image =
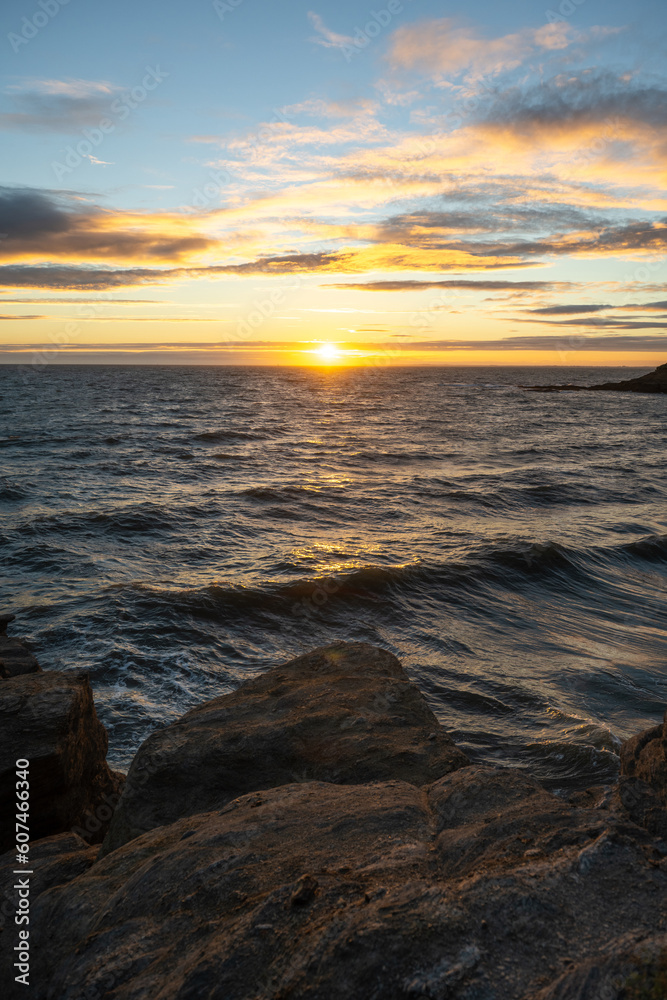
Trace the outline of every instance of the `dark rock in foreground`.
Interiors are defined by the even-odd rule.
[[[30,868],[32,875],[30,879],[30,893],[35,898],[51,887],[66,884],[85,872],[95,861],[99,852],[99,847],[90,845],[77,835],[71,832],[56,835],[30,842]],[[1,917],[14,916],[16,905],[2,908],[6,900],[11,901],[8,889],[16,880],[13,876],[18,866],[16,860],[16,851],[13,849],[0,856],[0,885],[4,891],[0,900],[0,928],[6,928],[7,920]]]
[[[92,864],[91,852],[76,836],[53,837],[31,845],[36,873],[31,914],[31,989],[14,982],[12,947],[2,948],[0,974],[9,1000],[29,994],[45,1000],[328,1000],[666,1000],[667,991],[667,848],[666,722],[623,745],[621,790],[592,788],[565,801],[519,770],[472,766],[445,735],[394,657],[372,646],[338,643],[271,670],[231,694],[208,703],[148,739],[139,752],[109,837],[122,842]],[[0,683],[0,696],[17,685],[74,676],[37,674]],[[12,862],[9,854],[0,860],[0,876]],[[237,797],[232,792],[245,782],[253,786]],[[140,822],[153,827],[136,837]]]
[[[77,828],[93,842],[100,840],[107,826],[121,786],[122,776],[112,773],[106,762],[108,740],[106,731],[97,718],[87,674],[48,671],[11,677],[0,683],[0,850],[5,851],[15,844],[16,788],[16,760],[29,759],[30,810],[29,821],[31,840]]]
[[[398,660],[387,651],[361,643],[339,643],[304,655],[248,681],[232,693],[206,703],[187,713],[177,722],[151,735],[140,748],[131,766],[119,805],[102,848],[104,854],[152,828],[170,823],[181,817],[213,810],[244,793],[300,781],[318,780],[344,785],[399,778],[420,786],[470,762],[453,744],[428,707],[420,691],[409,680]]]
[[[73,1000],[95,992],[115,1000],[346,1000],[365,997],[369,1000],[522,1000],[565,977],[556,989],[539,995],[554,1000],[615,1000],[620,991],[598,992],[599,972],[624,950],[625,964],[617,962],[613,974],[630,972],[651,937],[656,952],[664,943],[667,871],[649,834],[606,805],[584,809],[570,806],[518,771],[468,766],[423,788],[401,781],[342,786],[308,781],[244,795],[216,812],[186,817],[125,844],[66,886],[43,894],[32,911],[35,931],[35,981],[50,983],[46,999]]]
[[[570,384],[526,386],[521,386],[531,391],[545,392],[568,391],[617,391],[647,393],[667,393],[667,364],[663,364],[653,372],[636,378],[619,382],[611,382],[589,386],[582,386]]]

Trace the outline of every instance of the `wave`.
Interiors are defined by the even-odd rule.
[[[578,787],[585,788],[594,785],[610,784],[615,781],[618,775],[620,764],[619,756],[611,748],[561,741],[549,740],[544,742],[528,744],[523,748],[520,757],[522,767],[548,787],[554,789],[564,785],[570,789]]]
[[[240,491],[237,495],[254,500],[265,502],[274,502],[287,503],[296,500],[324,500],[328,497],[339,498],[345,491],[339,487],[315,487],[287,485],[280,487],[251,487]]]
[[[619,547],[619,551],[631,557],[636,557],[651,562],[667,562],[667,535],[659,535],[655,534],[633,542],[627,543]]]
[[[215,442],[254,441],[265,440],[278,436],[284,432],[284,427],[279,427],[273,428],[261,427],[247,431],[230,428],[210,430],[201,432],[194,435],[195,439],[206,442]]]
[[[564,578],[585,595],[598,580],[597,570],[600,559],[621,566],[630,557],[653,561],[667,561],[667,536],[651,536],[634,543],[595,549],[571,550],[557,543],[517,542],[511,545],[480,546],[460,559],[435,563],[416,562],[398,565],[364,565],[347,572],[298,578],[291,580],[266,580],[252,586],[223,582],[217,582],[201,588],[178,590],[156,588],[141,582],[113,585],[117,589],[132,591],[139,600],[153,607],[160,606],[203,617],[216,617],[228,611],[254,613],[284,613],[286,609],[314,611],[332,602],[377,602],[379,598],[394,594],[441,598],[451,602],[459,602],[471,589],[488,588],[491,583],[499,592],[522,588],[522,580],[557,576],[562,587]]]
[[[0,483],[0,502],[11,502],[24,500],[30,496],[29,490],[9,480],[2,480]]]

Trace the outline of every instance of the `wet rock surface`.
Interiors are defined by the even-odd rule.
[[[317,780],[346,784],[402,778],[420,786],[468,763],[467,757],[453,744],[396,658],[386,651],[363,643],[340,643],[312,652],[270,670],[228,694],[197,707],[175,723],[149,736],[132,762],[120,803],[103,847],[105,853],[154,827],[170,823],[181,816],[210,811],[247,792],[298,781]]]

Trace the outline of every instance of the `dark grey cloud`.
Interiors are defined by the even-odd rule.
[[[524,310],[529,313],[539,315],[549,315],[588,314],[608,310],[641,311],[667,311],[667,300],[655,302],[644,303],[614,304],[610,303],[602,304],[564,304]]]
[[[141,267],[116,269],[67,264],[60,265],[52,264],[39,265],[19,264],[0,265],[0,287],[24,287],[67,290],[101,290],[157,283],[167,280],[208,277],[226,274],[289,274],[318,269],[337,260],[340,254],[295,254],[282,257],[264,258],[238,265],[214,265],[205,267],[151,268]]]
[[[661,310],[667,311],[667,300],[660,300],[662,301],[657,301],[645,303],[631,303],[618,306],[618,308],[626,310],[638,311],[645,310],[649,311],[654,310],[663,311]]]
[[[391,345],[392,349],[405,350],[442,351],[468,349],[473,350],[496,350],[505,351],[528,350],[603,351],[608,352],[621,351],[654,352],[663,351],[667,353],[667,336],[575,336],[571,334],[564,334],[560,336],[549,335],[517,336],[495,340],[441,340],[395,343]]]
[[[13,111],[0,113],[0,129],[19,131],[75,134],[83,128],[97,126],[101,119],[109,117],[111,104],[114,98],[113,92],[84,93],[80,94],[45,93],[39,89],[12,94],[10,98]]]
[[[653,320],[634,320],[609,317],[600,318],[583,316],[579,318],[562,320],[518,319],[517,322],[526,322],[547,324],[551,326],[566,327],[572,326],[581,328],[585,327],[593,329],[621,329],[625,330],[644,329],[663,329],[667,332],[667,315],[665,316],[658,316]]]
[[[344,252],[334,251],[312,253],[296,253],[272,257],[264,257],[243,264],[225,265],[216,265],[199,270],[206,273],[269,274],[273,273],[286,274],[320,270],[337,264],[341,265],[352,256]]]
[[[320,287],[369,291],[416,291],[435,288],[447,288],[463,290],[484,291],[541,291],[570,288],[575,287],[576,283],[532,280],[520,281],[500,280],[448,279],[446,280],[393,280],[362,282],[344,282],[324,284]]]
[[[667,248],[667,218],[661,217],[655,220],[634,221],[619,225],[610,225],[593,234],[585,233],[579,236],[560,234],[531,241],[511,241],[500,240],[492,242],[452,242],[447,245],[448,249],[465,251],[481,257],[488,256],[529,257],[558,255],[623,253],[639,250],[662,252]]]
[[[490,125],[511,126],[519,130],[527,130],[578,123],[607,123],[612,131],[615,119],[629,119],[660,128],[667,124],[667,88],[660,85],[629,81],[609,72],[598,70],[586,70],[578,74],[570,73],[552,78],[536,86],[509,87],[496,94],[493,105],[484,119]]]
[[[11,264],[0,266],[0,286],[9,287],[22,287],[67,290],[105,290],[114,288],[155,283],[168,278],[178,277],[185,273],[183,269],[153,269],[147,268],[113,269],[94,268],[89,266],[65,265],[41,265]]]
[[[6,238],[0,241],[0,256],[16,258],[20,254],[39,254],[44,258],[68,257],[113,258],[143,258],[178,259],[182,256],[205,249],[215,244],[214,240],[194,234],[168,233],[168,222],[163,233],[155,228],[139,228],[135,220],[124,228],[122,213],[107,212],[89,203],[83,203],[62,193],[9,187],[0,187],[0,232],[6,233]]]
[[[226,274],[283,274],[298,273],[325,266],[338,259],[339,254],[295,254],[282,257],[265,258],[239,265],[214,265],[206,267],[152,268],[143,267],[129,268],[104,268],[85,265],[59,264],[34,265],[30,264],[11,264],[0,266],[0,287],[24,287],[66,290],[102,290],[158,283],[167,280],[209,277]]]
[[[0,187],[0,229],[8,238],[21,240],[39,237],[45,234],[66,232],[70,229],[71,221],[67,211],[57,203],[54,198],[41,191]]]
[[[559,204],[549,204],[526,207],[506,206],[498,207],[498,192],[494,192],[494,204],[488,204],[484,198],[480,197],[474,208],[445,211],[422,211],[398,215],[388,218],[378,225],[376,238],[383,242],[397,242],[407,245],[417,245],[423,248],[434,249],[444,245],[441,241],[442,237],[453,234],[459,235],[485,232],[503,234],[522,232],[548,232],[580,229],[602,228],[607,222],[575,207]],[[512,195],[516,198],[516,187]]]
[[[551,315],[584,314],[598,312],[612,307],[607,304],[591,304],[587,305],[579,304],[563,304],[526,310],[532,314]]]

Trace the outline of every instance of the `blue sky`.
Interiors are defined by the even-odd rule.
[[[663,73],[667,17],[661,4],[564,0],[559,4],[405,1],[272,4],[269,0],[220,0],[198,3],[22,0],[3,12],[0,124],[4,134],[0,199],[0,354],[3,361],[22,360],[39,351],[52,360],[169,360],[226,363],[303,363],[318,359],[321,344],[348,363],[656,363],[663,359],[667,290],[665,255],[667,86]]]

